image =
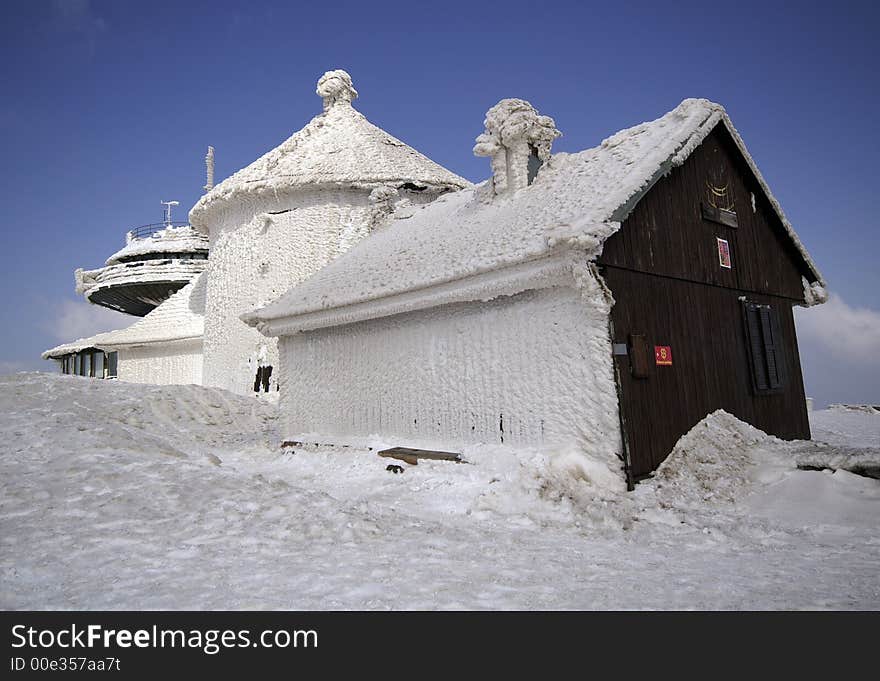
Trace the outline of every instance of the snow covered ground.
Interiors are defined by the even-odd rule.
[[[0,378],[0,608],[154,609],[691,608],[880,608],[880,481],[845,471],[797,470],[799,460],[837,465],[880,460],[880,412],[834,409],[813,413],[814,443],[783,443],[718,412],[684,437],[655,478],[626,494],[616,473],[574,452],[538,452],[517,458],[501,447],[475,447],[464,452],[468,463],[422,462],[397,476],[384,470],[390,461],[362,451],[280,451],[276,406],[222,391],[196,387],[157,387],[34,373]]]

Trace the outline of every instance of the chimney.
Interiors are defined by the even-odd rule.
[[[494,195],[512,194],[528,186],[534,181],[539,169],[550,157],[550,150],[553,140],[561,135],[552,118],[540,115],[529,102],[519,99],[504,99],[488,110],[484,123],[485,131],[475,139],[474,155],[490,157],[493,176],[490,184]]]

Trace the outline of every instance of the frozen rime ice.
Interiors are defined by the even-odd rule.
[[[549,161],[552,141],[561,135],[551,117],[540,115],[529,102],[519,99],[504,99],[488,110],[484,121],[485,131],[477,137],[473,151],[476,156],[490,156],[493,175],[490,183],[495,195],[516,191],[528,186],[527,170],[529,157],[533,150],[541,162]]]
[[[126,328],[102,333],[55,347],[43,353],[44,359],[60,356],[89,347],[110,350],[126,345],[168,342],[189,339],[201,339],[204,329],[205,283],[206,275],[202,273],[145,316]]]
[[[396,187],[409,181],[436,193],[471,186],[470,182],[454,174],[371,123],[350,105],[357,94],[346,71],[329,71],[319,80],[317,90],[324,102],[324,111],[280,145],[217,185],[200,199],[190,212],[190,222],[207,233],[214,207],[236,199],[247,200],[246,195],[276,194],[296,188],[343,187],[359,187],[370,188],[386,185]]]
[[[390,222],[315,275],[266,306],[243,317],[249,324],[260,324],[267,333],[275,333],[281,328],[294,329],[297,316],[351,306],[419,290],[428,296],[444,284],[495,271],[548,256],[561,249],[574,249],[590,260],[598,256],[606,239],[615,233],[637,202],[663,174],[682,164],[717,123],[725,125],[739,145],[798,249],[811,267],[816,278],[810,289],[818,294],[824,282],[753,162],[722,106],[703,99],[688,99],[659,119],[618,132],[594,148],[573,154],[561,153],[549,156],[532,184],[487,203],[479,199],[487,189],[486,184],[452,193],[416,210],[412,218]],[[549,119],[545,120],[519,100],[504,100],[502,110],[518,110],[525,122],[513,128],[548,145],[555,129]],[[490,109],[484,134],[478,140],[476,151],[487,154],[499,148],[507,134],[497,115]],[[820,295],[809,295],[806,303],[822,302]],[[333,314],[324,314],[325,323],[335,323]]]

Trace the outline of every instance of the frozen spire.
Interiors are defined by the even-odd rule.
[[[351,76],[345,71],[340,69],[326,72],[318,81],[317,86],[316,93],[323,98],[323,110],[327,111],[334,106],[341,103],[349,104],[359,95],[353,86]]]

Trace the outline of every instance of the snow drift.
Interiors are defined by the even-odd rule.
[[[502,446],[473,446],[464,451],[468,463],[423,462],[395,476],[384,471],[388,461],[366,450],[279,450],[276,405],[222,391],[192,386],[150,386],[41,374],[0,377],[0,607],[10,608],[198,609],[202,608],[361,609],[404,608],[878,608],[880,482],[845,471],[798,471],[797,459],[805,449],[829,453],[848,447],[869,456],[880,434],[880,416],[841,410],[817,412],[816,443],[783,443],[722,413],[711,415],[687,434],[655,477],[627,494],[619,469],[574,450],[514,452]],[[844,446],[834,430],[850,434]]]

